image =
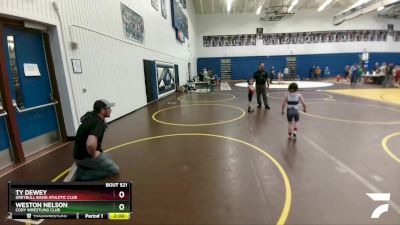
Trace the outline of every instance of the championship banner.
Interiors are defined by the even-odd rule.
[[[257,28],[257,34],[228,35],[203,36],[203,47],[212,47],[235,46],[245,46],[256,45],[257,38],[262,39],[264,45],[298,44],[314,43],[350,42],[371,41],[386,41],[389,33],[387,30],[349,30],[327,31],[306,32],[286,33],[276,33],[262,34],[262,28]],[[390,33],[393,37],[393,41],[399,41],[399,31],[394,31]]]

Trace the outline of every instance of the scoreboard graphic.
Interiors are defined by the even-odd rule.
[[[85,182],[74,182],[66,183],[62,182],[52,183],[36,183],[8,182],[8,188],[9,200],[8,211],[12,219],[99,219],[122,220],[129,220],[132,212],[132,191],[132,182],[99,183]]]

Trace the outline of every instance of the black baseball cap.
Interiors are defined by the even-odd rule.
[[[96,111],[100,111],[101,109],[110,108],[116,105],[114,104],[116,103],[110,102],[104,99],[99,99],[101,100],[96,100],[93,106],[93,110]]]

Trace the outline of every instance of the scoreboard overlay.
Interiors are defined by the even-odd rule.
[[[125,220],[129,219],[132,212],[132,182],[111,182],[107,183],[75,182],[36,183],[16,182],[9,182],[8,185],[8,211],[12,219],[98,219]]]

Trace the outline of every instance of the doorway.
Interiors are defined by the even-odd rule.
[[[2,41],[5,59],[6,73],[1,76],[7,76],[7,82],[2,83],[3,89],[5,85],[9,91],[3,98],[10,98],[12,104],[8,105],[8,108],[3,108],[0,112],[0,130],[1,137],[0,152],[13,152],[11,147],[13,138],[9,138],[10,128],[7,124],[14,124],[18,132],[19,137],[13,140],[20,140],[24,158],[61,141],[61,135],[58,116],[57,117],[56,106],[59,102],[55,98],[54,92],[50,78],[47,58],[44,43],[44,33],[40,31],[26,29],[18,27],[3,25]],[[7,122],[10,118],[14,118],[15,121]],[[12,153],[8,158],[13,161]],[[3,163],[0,160],[0,169]],[[11,113],[15,115],[10,116]]]

